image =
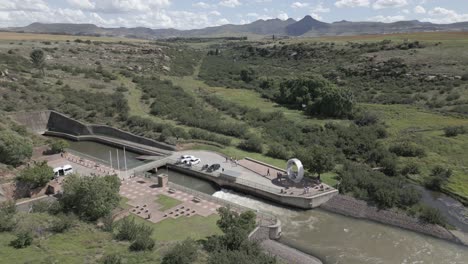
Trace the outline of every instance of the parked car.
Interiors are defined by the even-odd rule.
[[[186,163],[187,160],[195,159],[195,157],[191,155],[183,155],[179,158],[179,162],[182,163]]]
[[[54,177],[56,177],[68,175],[73,173],[73,169],[72,166],[67,164],[68,165],[61,166],[63,167],[58,167],[53,169],[54,175]]]
[[[220,164],[212,164],[212,165],[208,167],[207,172],[212,172],[217,170],[221,167]]]
[[[189,159],[188,159],[184,161],[185,164],[193,166],[191,165],[194,165],[198,164],[202,161],[198,158],[194,158],[196,157]]]

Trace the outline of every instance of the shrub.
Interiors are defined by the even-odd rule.
[[[151,250],[154,248],[155,244],[155,242],[149,235],[145,234],[140,234],[130,246],[130,250],[133,251],[144,251]]]
[[[433,190],[440,191],[443,185],[447,182],[449,178],[452,174],[452,170],[451,169],[447,169],[439,165],[434,167],[431,171],[431,175],[427,178],[425,183],[426,187]]]
[[[62,233],[73,227],[76,222],[76,218],[74,215],[70,214],[58,214],[52,223],[51,230],[51,231],[57,233]]]
[[[111,254],[103,257],[100,262],[103,264],[122,264],[122,257],[116,254]]]
[[[195,241],[191,240],[192,239],[188,239],[184,241],[180,243],[179,243],[175,246],[167,253],[166,254],[163,259],[162,264],[190,264],[195,262],[197,258],[198,253],[198,249],[196,244]]]
[[[57,139],[59,140],[53,140],[49,145],[51,149],[52,153],[56,154],[57,153],[61,153],[65,151],[65,149],[69,147],[69,143],[66,141],[62,139]]]
[[[117,239],[131,241],[130,250],[135,251],[139,251],[150,250],[154,248],[155,242],[151,237],[153,230],[151,227],[144,224],[137,224],[133,218],[127,217],[121,221],[119,230],[116,236]]]
[[[48,166],[47,162],[45,161],[44,161],[39,164],[38,164],[33,167],[31,167],[24,169],[16,179],[20,182],[27,184],[32,188],[44,187],[54,176],[54,173],[52,168]]]
[[[425,155],[425,150],[419,146],[411,142],[402,142],[404,143],[399,143],[390,147],[390,151],[398,155],[398,156],[409,157],[424,157]]]
[[[438,209],[426,206],[423,206],[420,213],[419,219],[424,222],[428,223],[433,224],[444,226],[445,224],[445,220]]]
[[[238,147],[244,150],[254,152],[262,153],[263,150],[262,139],[256,136],[250,136],[249,138],[239,143]]]
[[[364,126],[373,125],[377,124],[379,120],[376,114],[375,113],[367,112],[361,112],[363,113],[359,113],[354,119],[354,123],[359,126]]]
[[[398,206],[403,208],[410,207],[418,203],[421,198],[421,192],[419,192],[416,188],[412,187],[405,187],[400,189]]]
[[[289,158],[290,155],[287,150],[283,145],[277,143],[275,144],[269,145],[266,155],[274,158],[283,159],[285,160]]]
[[[466,131],[465,127],[461,126],[449,126],[444,128],[444,133],[446,137],[454,137],[460,134],[465,134],[466,132]]]
[[[131,241],[135,240],[138,235],[139,229],[139,228],[138,224],[136,224],[134,219],[129,217],[127,217],[121,220],[119,228],[117,235],[116,233],[116,238],[119,240],[124,240]]]
[[[30,139],[21,136],[9,130],[0,131],[0,162],[10,165],[16,166],[21,164],[25,159],[29,159],[32,155],[32,143]]]
[[[0,203],[0,232],[7,231],[12,231],[16,224],[16,222],[14,219],[14,217],[16,213],[16,206],[14,201],[5,201],[7,202]]]
[[[420,174],[420,170],[418,165],[415,163],[409,163],[402,168],[401,173],[403,175],[415,175]]]
[[[16,239],[10,242],[10,246],[11,246],[18,249],[23,248],[25,248],[31,245],[33,240],[33,237],[31,232],[29,231],[25,231],[17,234]]]

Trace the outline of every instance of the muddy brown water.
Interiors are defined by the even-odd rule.
[[[468,263],[468,247],[459,245],[413,232],[369,221],[361,220],[326,212],[320,209],[308,210],[294,210],[282,207],[251,197],[226,190],[215,192],[214,196],[257,210],[268,212],[278,217],[282,223],[282,235],[281,242],[289,245],[319,258],[325,263],[373,263],[431,263],[464,264]]]

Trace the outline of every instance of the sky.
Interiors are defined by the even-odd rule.
[[[54,23],[90,23],[105,27],[137,27],[191,29],[226,24],[245,24],[260,19],[267,19],[278,18],[284,20],[290,18],[298,20],[308,15],[325,22],[331,22],[343,20],[354,21],[370,21],[391,22],[403,20],[416,20],[438,23],[450,23],[468,21],[468,0],[320,0],[312,1],[266,0],[121,0],[0,0],[0,27],[25,26],[33,22]]]

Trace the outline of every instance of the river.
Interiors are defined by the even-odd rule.
[[[282,242],[322,259],[326,263],[437,263],[464,264],[468,263],[468,248],[420,234],[368,221],[356,219],[326,212],[320,209],[308,210],[294,210],[274,205],[264,201],[226,190],[221,190],[212,195],[256,210],[268,212],[278,217],[283,225]]]

